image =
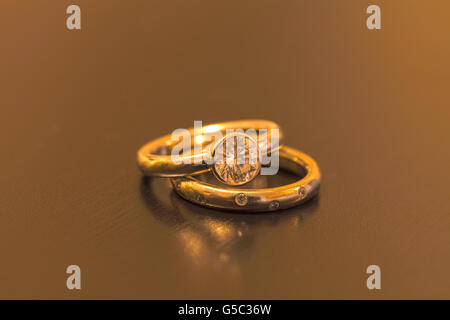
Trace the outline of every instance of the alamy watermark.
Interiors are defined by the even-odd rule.
[[[66,12],[69,16],[66,19],[66,26],[68,30],[81,30],[81,8],[77,5],[73,4],[66,7]],[[365,13],[370,15],[366,20],[366,25],[369,30],[381,30],[381,8],[377,5],[369,5],[366,9]]]
[[[381,288],[381,268],[377,265],[369,265],[366,270],[366,273],[371,275],[367,278],[366,285],[369,290],[373,290],[375,289],[380,290]]]
[[[66,285],[69,290],[81,290],[81,270],[79,266],[77,265],[69,265],[66,269],[66,273],[71,275],[67,278],[66,283]]]
[[[261,164],[260,175],[275,175],[279,169],[279,129],[274,128],[266,129],[246,129],[240,128],[226,129],[224,133],[217,125],[211,125],[203,127],[202,121],[194,121],[194,129],[192,130],[181,128],[174,130],[171,135],[171,140],[175,142],[171,150],[171,157],[173,162],[177,164],[200,164],[205,163],[209,165],[218,164],[236,165],[253,164]]]

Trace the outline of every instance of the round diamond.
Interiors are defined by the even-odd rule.
[[[206,202],[204,197],[200,194],[198,194],[196,198],[199,203],[204,203]]]
[[[302,199],[304,198],[306,194],[306,190],[305,187],[302,186],[299,190],[298,192],[301,199]]]
[[[269,209],[271,210],[275,210],[278,209],[280,205],[278,201],[274,200],[276,201],[272,201],[269,205]]]
[[[248,198],[244,193],[240,193],[235,196],[235,201],[237,205],[241,206],[245,206],[248,202]]]
[[[258,175],[261,167],[259,160],[259,154],[258,145],[256,141],[248,135],[241,133],[233,133],[224,137],[215,147],[212,155],[214,162],[212,166],[213,172],[219,180],[229,185],[242,185],[251,181]]]

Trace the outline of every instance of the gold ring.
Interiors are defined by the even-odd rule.
[[[224,134],[228,130],[241,130],[266,132],[263,136],[259,135],[256,139],[252,136],[242,132],[232,133],[238,138],[244,138],[246,145],[256,144],[258,150],[258,154],[264,153],[270,153],[278,148],[282,137],[282,132],[278,125],[274,122],[265,120],[242,120],[202,126],[199,132],[194,128],[183,130],[190,138],[186,145],[188,146],[189,153],[183,153],[176,158],[171,154],[175,147],[180,145],[180,139],[173,139],[173,134],[165,135],[146,144],[140,148],[137,154],[137,158],[138,166],[143,173],[148,176],[171,177],[177,177],[197,174],[212,170],[217,178],[224,183],[232,185],[239,185],[244,184],[252,180],[259,172],[261,165],[259,158],[255,166],[246,167],[246,172],[238,176],[226,177],[222,174],[224,170],[219,171],[224,165],[220,163],[211,163],[214,161],[207,161],[212,159],[217,150],[222,148],[225,140],[229,135],[216,141],[211,139]],[[272,139],[272,135],[275,131],[277,135],[277,139]],[[194,153],[189,152],[194,147]]]
[[[279,148],[280,166],[286,170],[303,177],[299,180],[290,184],[273,188],[259,189],[225,188],[204,182],[192,176],[184,177],[171,178],[172,185],[175,190],[180,196],[189,201],[208,207],[240,211],[254,211],[258,212],[271,211],[288,208],[302,203],[316,195],[319,189],[321,178],[320,170],[314,159],[304,153],[292,148],[284,146]]]

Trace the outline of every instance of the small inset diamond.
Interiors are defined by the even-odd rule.
[[[299,190],[298,193],[301,199],[303,199],[305,197],[306,193],[306,189],[302,186]]]
[[[280,205],[278,201],[274,200],[276,201],[272,201],[269,205],[269,209],[271,210],[275,210],[278,209]]]
[[[235,201],[237,205],[241,206],[245,206],[248,202],[248,198],[244,193],[240,193],[235,196]]]
[[[204,197],[203,196],[199,194],[196,198],[199,203],[204,203],[206,202]]]

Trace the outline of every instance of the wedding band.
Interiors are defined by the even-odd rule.
[[[189,201],[208,207],[240,211],[254,211],[258,212],[271,211],[288,208],[302,203],[315,196],[319,189],[321,178],[320,170],[314,159],[304,153],[292,148],[284,146],[279,148],[280,166],[284,169],[298,175],[303,176],[300,180],[290,184],[273,188],[257,189],[225,188],[202,181],[192,176],[184,177],[170,178],[174,189],[180,196]]]
[[[194,128],[188,129],[189,134],[195,138],[191,141],[189,147],[201,146],[201,152],[185,155],[181,155],[175,163],[171,155],[173,147],[180,141],[174,141],[171,134],[160,137],[146,144],[140,148],[137,154],[137,158],[138,166],[143,173],[148,176],[171,177],[175,177],[198,174],[215,168],[204,161],[215,151],[210,147],[216,145],[221,142],[215,140],[216,144],[205,137],[213,137],[218,133],[224,133],[228,130],[237,129],[247,130],[251,129],[256,130],[267,130],[267,136],[270,137],[269,132],[274,129],[278,130],[278,141],[276,141],[276,146],[272,139],[267,143],[267,139],[258,139],[257,144],[260,152],[269,152],[275,150],[282,138],[282,132],[278,125],[274,122],[265,120],[242,120],[208,125],[201,128],[200,136],[195,136]],[[253,177],[235,183],[224,181],[223,182],[236,185],[246,183]],[[251,137],[244,135],[245,139],[252,143]]]

